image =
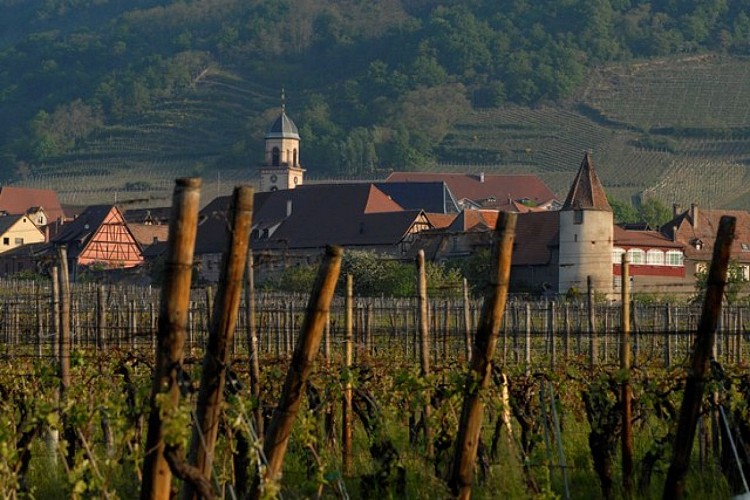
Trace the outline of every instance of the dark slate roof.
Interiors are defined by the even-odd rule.
[[[526,198],[540,204],[556,198],[555,194],[546,186],[538,176],[531,174],[478,174],[418,172],[394,172],[386,179],[386,183],[397,182],[444,182],[456,200],[468,199],[478,203],[493,197],[497,200],[510,198],[516,200]]]
[[[152,207],[154,208],[133,209],[129,209],[123,212],[124,219],[129,223],[141,223],[162,224],[168,224],[172,211],[171,207]]]
[[[100,227],[110,212],[114,207],[111,205],[93,205],[84,210],[76,219],[61,226],[60,230],[51,240],[56,244],[68,244],[72,242],[76,242],[80,243],[82,248],[91,235]]]
[[[56,192],[52,190],[26,188],[5,186],[0,189],[0,211],[4,211],[10,214],[25,214],[30,207],[42,207],[47,215],[50,221],[54,221],[66,217],[57,196]]]
[[[458,213],[458,206],[451,192],[445,183],[439,181],[437,182],[384,182],[376,183],[375,186],[390,197],[405,209],[418,210],[422,210],[432,213]]]
[[[285,111],[282,110],[281,114],[276,119],[267,130],[266,139],[273,138],[290,138],[299,139],[299,133],[297,128],[293,121],[286,115]]]
[[[552,211],[546,212],[531,212],[518,215],[514,243],[514,249],[512,257],[512,265],[545,265],[550,263],[553,253],[553,249],[559,245],[559,213]]]
[[[301,186],[293,190],[283,190],[256,195],[256,208],[254,216],[254,228],[269,228],[279,226],[267,239],[261,238],[253,240],[253,248],[313,248],[333,244],[352,246],[392,245],[399,242],[422,212],[418,210],[405,211],[394,201],[372,184],[352,183]]]
[[[382,246],[395,245],[402,240],[416,220],[424,216],[422,210],[405,210],[374,185],[366,183],[305,185],[291,190],[282,190],[255,194],[254,203],[252,248],[257,249],[296,249],[321,248],[328,244],[336,244],[346,246]],[[196,254],[207,253],[220,253],[224,251],[228,234],[227,213],[231,197],[227,196],[214,199],[202,210],[196,245]],[[269,229],[269,237],[264,237],[264,229]]]
[[[601,183],[596,173],[589,153],[586,152],[578,172],[575,178],[562,209],[562,210],[585,209],[608,211],[613,211],[607,200],[605,192]]]

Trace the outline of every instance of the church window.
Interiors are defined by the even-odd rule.
[[[280,151],[278,147],[274,147],[272,151],[272,165],[275,166],[279,166],[280,164]]]

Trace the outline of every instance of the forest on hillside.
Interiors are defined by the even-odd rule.
[[[89,139],[108,127],[136,123],[166,99],[179,99],[189,95],[207,74],[229,73],[259,96],[243,123],[230,120],[221,125],[237,137],[219,160],[225,162],[244,158],[262,139],[262,126],[272,109],[278,110],[282,86],[286,90],[288,110],[299,126],[305,149],[304,163],[330,175],[362,175],[403,164],[415,169],[445,153],[437,147],[457,118],[467,110],[517,104],[532,106],[569,100],[582,86],[588,69],[617,61],[708,52],[750,55],[750,0],[694,0],[689,2],[625,0],[517,0],[513,1],[353,0],[0,0],[0,180],[32,174],[37,166],[83,148]]]

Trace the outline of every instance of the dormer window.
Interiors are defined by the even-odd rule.
[[[692,246],[693,245],[696,250],[700,250],[703,248],[703,244],[702,240],[696,238],[691,241]]]
[[[583,222],[583,210],[574,210],[574,224],[582,224]]]

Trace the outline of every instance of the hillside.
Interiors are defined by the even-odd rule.
[[[500,10],[493,1],[453,2],[398,0],[371,3],[354,0],[215,0],[189,1],[155,0],[48,0],[41,6],[32,0],[0,0],[0,137],[0,181],[54,188],[70,203],[133,200],[140,204],[164,204],[175,176],[200,175],[206,179],[208,196],[228,190],[234,182],[252,182],[261,157],[263,131],[280,106],[282,88],[286,89],[286,108],[301,130],[303,164],[314,179],[378,178],[393,170],[434,169],[537,173],[562,196],[585,149],[591,150],[606,187],[617,197],[750,208],[750,195],[744,191],[749,126],[746,105],[750,22],[741,1],[651,2],[603,3],[592,0],[519,2]]]

